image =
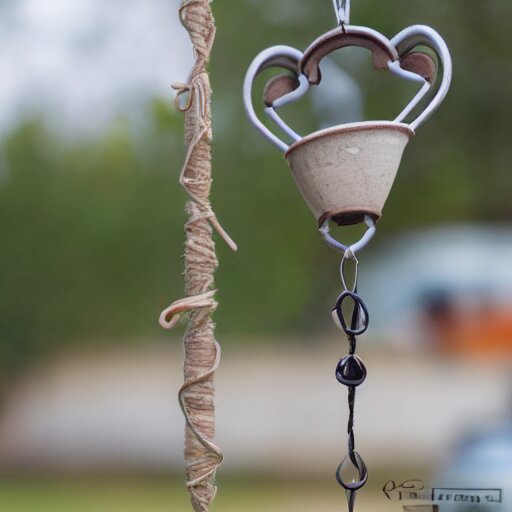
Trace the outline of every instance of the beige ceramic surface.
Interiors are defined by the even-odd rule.
[[[405,147],[415,133],[407,124],[388,122],[368,122],[349,124],[313,133],[290,147],[285,156],[292,170],[293,176],[307,203],[320,224],[327,218],[331,218],[340,224],[350,224],[362,221],[365,214],[369,214],[376,218],[380,217],[397,173]]]

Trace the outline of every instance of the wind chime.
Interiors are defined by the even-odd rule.
[[[346,492],[349,512],[353,512],[357,493],[368,481],[368,470],[362,457],[356,450],[354,431],[354,412],[357,388],[366,380],[367,372],[364,362],[356,354],[358,336],[364,334],[369,324],[369,312],[357,288],[357,255],[372,238],[398,171],[404,150],[416,131],[439,107],[448,93],[452,75],[452,62],[446,43],[436,31],[424,25],[410,26],[390,39],[371,28],[350,25],[350,0],[333,0],[338,26],[317,39],[303,52],[288,46],[275,46],[262,51],[250,65],[244,82],[244,103],[249,119],[265,138],[283,152],[299,189],[318,222],[318,230],[329,246],[342,254],[341,275],[343,290],[332,311],[333,320],[346,336],[349,343],[349,354],[338,363],[335,373],[337,380],[348,388],[348,453],[337,468],[336,479]],[[318,131],[303,137],[293,130],[278,114],[277,110],[302,98],[311,86],[319,85],[322,79],[320,64],[325,57],[344,47],[361,47],[370,50],[375,70],[387,70],[399,77],[420,84],[419,92],[393,121],[367,121],[340,125]],[[271,131],[257,116],[252,100],[253,84],[259,74],[270,68],[281,68],[287,71],[271,79],[266,85],[263,96],[264,112],[291,142],[285,142]],[[340,226],[365,223],[368,229],[356,244],[346,245],[336,240],[330,233],[331,222]],[[350,261],[355,268],[355,276],[349,285],[347,265]],[[358,477],[350,479],[344,477],[351,465]]]

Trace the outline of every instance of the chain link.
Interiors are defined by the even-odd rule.
[[[338,299],[332,312],[333,319],[340,330],[344,331],[349,343],[349,355],[341,359],[336,369],[336,378],[342,384],[348,387],[348,406],[349,414],[347,427],[348,441],[348,453],[337,468],[336,475],[337,481],[346,491],[349,512],[354,512],[356,494],[368,481],[368,470],[363,459],[356,450],[354,427],[355,419],[356,389],[366,380],[367,371],[363,361],[356,355],[357,345],[357,337],[365,333],[369,324],[369,313],[367,307],[362,298],[358,295],[357,282],[357,259],[353,288],[348,288],[344,265],[346,260],[344,256],[341,267],[342,281],[344,290]],[[353,478],[349,483],[343,478],[343,471],[350,463],[357,472],[357,479]],[[353,303],[349,321],[348,322],[343,309],[344,304],[349,300]]]

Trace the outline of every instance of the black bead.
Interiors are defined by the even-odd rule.
[[[365,381],[367,374],[366,368],[362,360],[357,355],[350,355],[343,358],[338,364],[336,371],[336,377],[339,382],[347,386],[352,386],[356,387],[360,385]]]

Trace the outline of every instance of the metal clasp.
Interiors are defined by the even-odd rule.
[[[350,23],[350,0],[333,0],[333,3],[338,23],[342,27]]]

